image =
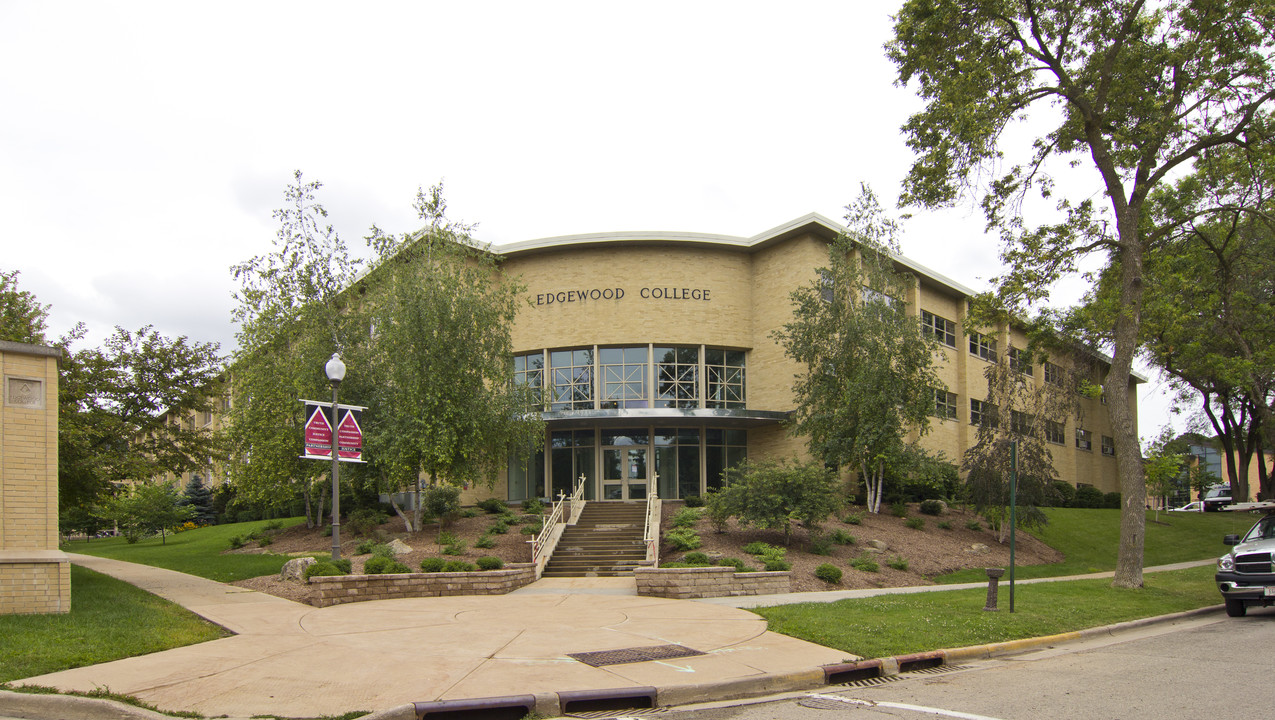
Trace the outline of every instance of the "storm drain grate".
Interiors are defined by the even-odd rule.
[[[665,713],[669,712],[670,708],[666,707],[654,708],[630,709],[606,711],[572,712],[568,714],[569,717],[580,718],[587,720],[617,720],[621,718],[641,718],[649,715]]]
[[[833,687],[868,687],[881,685],[903,679],[902,675],[891,675],[889,676],[881,676],[861,679],[839,684]]]
[[[614,650],[567,654],[572,658],[591,666],[596,667],[660,660],[681,658],[704,655],[705,653],[675,644],[630,648]]]
[[[921,668],[907,671],[904,675],[937,675],[966,670],[972,666],[958,665],[942,665],[942,666],[927,668]]]

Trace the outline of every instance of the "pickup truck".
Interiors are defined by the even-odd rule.
[[[1226,510],[1266,511],[1267,512],[1242,538],[1238,535],[1226,535],[1223,540],[1224,544],[1232,546],[1231,550],[1218,560],[1215,579],[1224,600],[1227,615],[1231,617],[1243,617],[1249,607],[1263,607],[1275,605],[1275,518],[1275,502],[1254,502],[1226,506]]]

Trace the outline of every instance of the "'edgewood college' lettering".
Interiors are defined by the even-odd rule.
[[[535,305],[540,306],[596,300],[622,300],[627,293],[621,288],[593,288],[587,289],[540,293],[535,296]],[[697,301],[710,301],[710,289],[697,288],[643,287],[638,292],[639,297],[643,299]]]

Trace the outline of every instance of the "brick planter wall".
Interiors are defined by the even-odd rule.
[[[768,572],[736,572],[732,567],[699,567],[695,568],[638,568],[634,570],[638,595],[682,599],[786,593],[791,592],[791,575],[790,571]]]
[[[530,563],[511,564],[500,570],[485,571],[336,576],[314,576],[309,581],[318,590],[317,607],[323,607],[346,603],[390,599],[445,596],[505,594],[535,581],[535,565]]]

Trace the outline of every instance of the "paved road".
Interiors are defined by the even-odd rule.
[[[1227,718],[1270,717],[1275,694],[1268,677],[1275,654],[1275,609],[1251,610],[1247,618],[1228,618],[1220,613],[1164,626],[967,666],[963,669],[904,675],[888,682],[832,689],[828,692],[799,694],[769,703],[697,709],[661,715],[662,720],[832,720],[836,718],[965,718],[973,720],[1101,719]]]

